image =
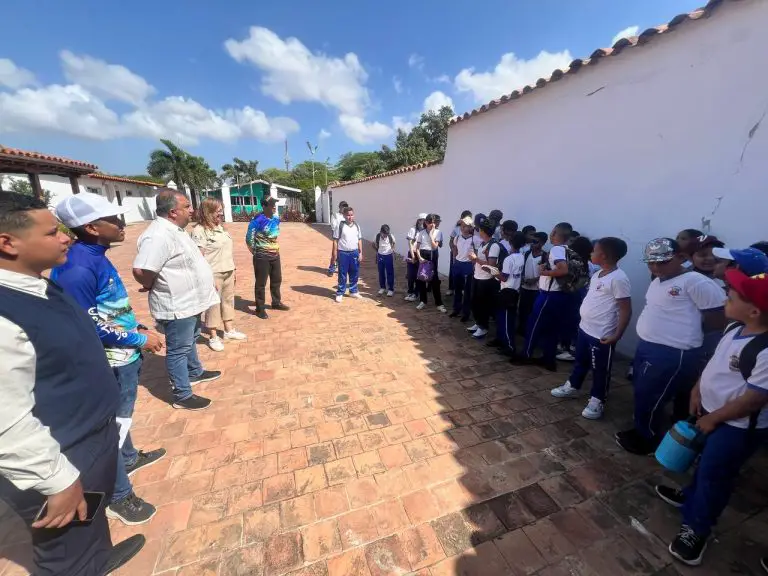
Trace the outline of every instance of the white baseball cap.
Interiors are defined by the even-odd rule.
[[[120,215],[126,213],[128,209],[118,205],[110,203],[106,198],[94,193],[83,192],[76,195],[70,196],[65,199],[57,205],[55,209],[56,215],[61,222],[69,228],[77,228],[103,218]]]
[[[421,213],[418,215],[418,219],[426,219],[428,215],[427,213]]]

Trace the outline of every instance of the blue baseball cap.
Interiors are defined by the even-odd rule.
[[[715,257],[720,259],[734,261],[738,268],[748,276],[754,276],[768,272],[768,256],[758,249],[752,248],[748,248],[740,250],[735,250],[724,248],[713,248],[712,252]]]

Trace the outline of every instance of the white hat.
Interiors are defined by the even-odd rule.
[[[124,207],[110,203],[107,199],[97,194],[84,192],[76,195],[70,196],[65,199],[57,205],[55,211],[58,218],[63,224],[69,228],[76,228],[93,222],[103,218],[120,215],[125,213],[129,210]]]
[[[426,219],[428,215],[427,213],[421,213],[418,215],[418,219]]]

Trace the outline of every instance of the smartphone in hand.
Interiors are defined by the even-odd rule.
[[[101,492],[92,492],[84,491],[83,495],[87,505],[86,519],[82,521],[75,517],[70,524],[71,526],[86,525],[90,524],[99,510],[105,498],[105,493]],[[36,515],[33,522],[36,522],[45,517],[47,513],[48,501],[45,501]]]

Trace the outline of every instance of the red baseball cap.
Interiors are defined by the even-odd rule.
[[[725,274],[725,279],[731,289],[735,290],[738,294],[758,308],[763,312],[768,312],[768,274],[762,273],[751,277],[736,269],[728,269]]]

